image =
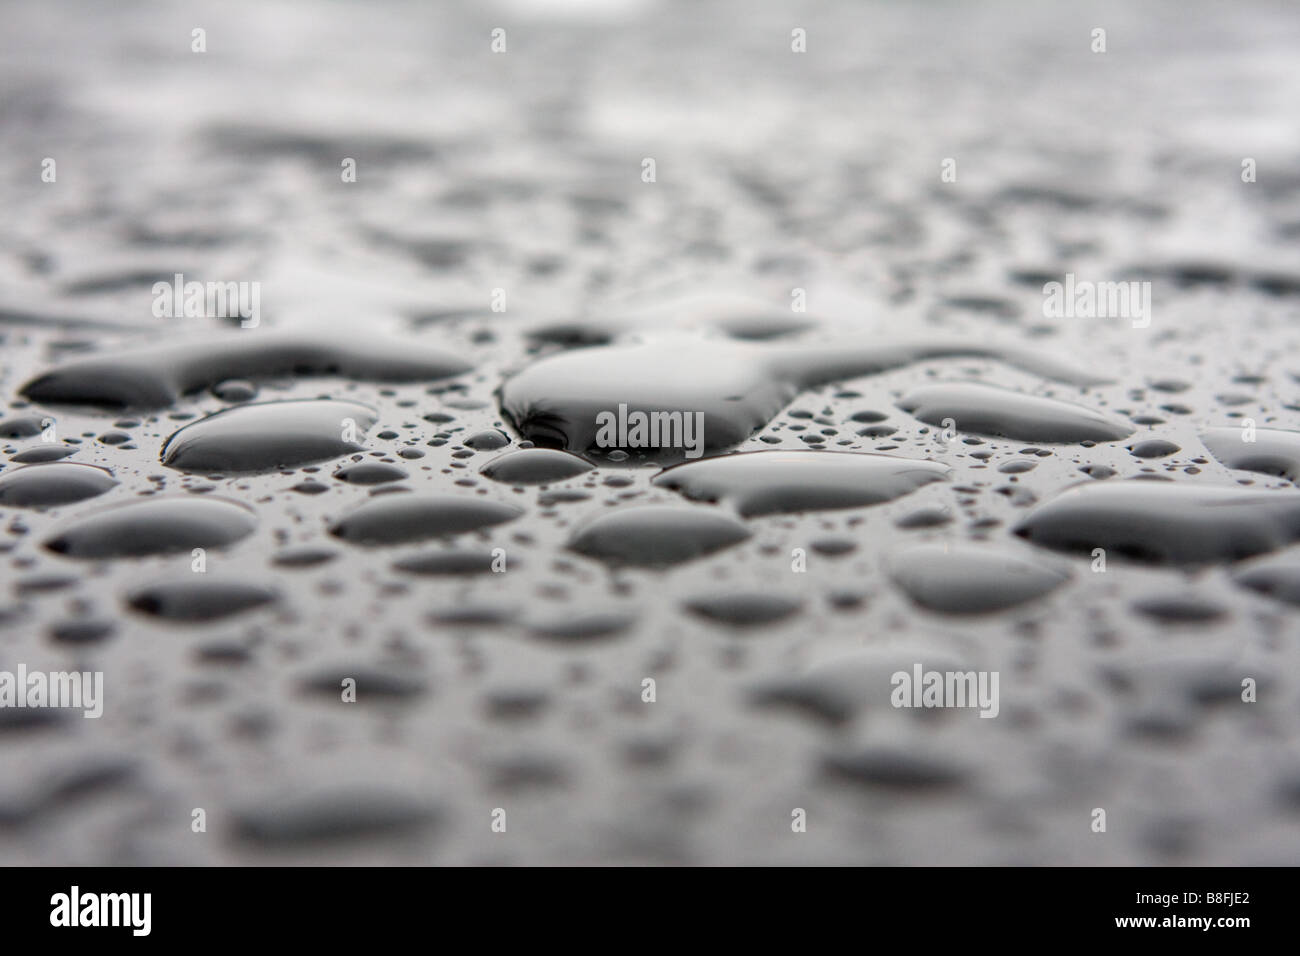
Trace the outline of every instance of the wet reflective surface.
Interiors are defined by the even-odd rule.
[[[0,43],[0,197],[8,214],[0,239],[0,669],[103,671],[105,715],[0,707],[0,857],[8,863],[1293,863],[1300,852],[1296,702],[1300,657],[1300,395],[1300,144],[1293,118],[1300,16],[1273,4],[1004,5],[613,2],[596,18],[541,0],[503,3],[124,5],[11,3]],[[999,713],[893,706],[893,676],[914,668],[1000,674]],[[1043,286],[1066,278],[1151,281],[1151,321],[1047,314]],[[174,277],[261,285],[259,324],[228,316],[158,316],[153,288]],[[647,441],[697,417],[700,457]],[[1097,23],[1109,29],[1110,52],[1088,50]],[[209,53],[189,52],[193,27],[207,29]],[[789,52],[792,28],[808,30],[808,53]],[[508,30],[509,53],[489,52],[495,26]]]

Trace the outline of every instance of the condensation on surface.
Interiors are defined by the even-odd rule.
[[[579,17],[565,3],[8,4],[0,44],[0,342],[0,669],[103,671],[105,714],[0,708],[0,858],[9,864],[258,863],[1294,863],[1300,849],[1297,708],[1300,507],[1293,484],[1300,417],[1300,134],[1294,122],[1300,16],[1275,4],[616,3]],[[597,410],[702,412],[710,460],[592,444]],[[1000,713],[891,707],[891,675],[914,667],[999,672]],[[260,284],[260,321],[155,316],[153,286],[175,277]],[[1076,280],[1152,282],[1149,321],[1047,315],[1043,285]],[[193,28],[206,29],[207,53],[190,52]]]

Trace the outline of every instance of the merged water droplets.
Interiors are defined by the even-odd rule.
[[[461,374],[472,366],[456,356],[420,345],[396,342],[372,335],[332,339],[327,335],[306,336],[261,330],[255,334],[238,333],[181,344],[127,350],[109,355],[70,361],[40,375],[25,384],[20,391],[33,401],[151,409],[169,407],[182,395],[238,377],[251,378],[293,374],[340,375],[370,381],[393,382],[429,381]]]
[[[1094,384],[1104,380],[1018,348],[997,349],[963,344],[904,344],[891,346],[853,341],[822,347],[780,347],[697,339],[674,339],[635,346],[613,346],[582,349],[542,359],[506,381],[501,391],[502,411],[523,435],[540,445],[583,452],[596,446],[603,415],[625,413],[702,415],[702,450],[715,451],[737,445],[770,420],[801,391],[816,385],[884,371],[928,359],[952,357],[987,357],[1069,383]]]

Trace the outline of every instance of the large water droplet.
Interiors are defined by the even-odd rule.
[[[1231,487],[1205,487],[1158,481],[1133,480],[1078,486],[1036,508],[1014,529],[1033,543],[1060,550],[1088,553],[1100,547],[1110,555],[1157,563],[1203,563],[1235,560],[1275,550],[1300,538],[1300,491],[1261,492]]]
[[[128,350],[107,356],[78,359],[49,370],[23,385],[22,393],[35,401],[163,409],[183,394],[212,386],[230,378],[256,378],[292,374],[331,374],[372,381],[397,382],[425,381],[462,374],[473,366],[454,355],[407,342],[398,342],[370,335],[343,338],[260,331],[256,334],[234,334],[182,344]]]
[[[686,608],[694,614],[712,621],[737,627],[756,627],[777,623],[798,611],[802,603],[794,598],[768,593],[745,593],[708,595],[690,599],[685,602]]]
[[[269,846],[296,846],[343,839],[376,838],[388,835],[407,837],[435,820],[433,809],[424,802],[390,792],[372,789],[344,788],[266,800],[257,805],[239,811],[236,816],[237,830],[241,838]]]
[[[26,415],[14,417],[0,421],[0,438],[19,438],[32,437],[40,434],[43,430],[43,421],[41,416]]]
[[[493,571],[494,557],[488,550],[478,551],[448,550],[417,554],[395,562],[393,566],[398,570],[421,575],[465,575],[487,573]],[[518,561],[512,561],[511,566],[518,567]]]
[[[78,520],[46,542],[47,549],[75,558],[98,558],[147,555],[226,546],[250,534],[257,523],[251,510],[235,502],[209,497],[171,497],[138,501],[103,510]]]
[[[879,454],[820,451],[740,453],[677,465],[658,474],[653,483],[681,492],[689,499],[730,502],[742,516],[820,509],[838,509],[865,506],[892,500],[927,484],[946,479],[951,469],[938,463]]]
[[[703,449],[709,452],[738,444],[770,420],[803,389],[841,379],[880,372],[926,359],[950,357],[990,357],[1043,375],[1078,384],[1096,384],[1102,380],[1025,351],[956,344],[916,344],[887,346],[855,340],[832,346],[788,348],[737,342],[674,339],[642,345],[587,348],[542,359],[506,382],[501,391],[502,412],[525,437],[542,445],[582,452],[596,446],[603,415],[618,415],[622,405],[628,414],[677,413],[703,416]],[[642,446],[629,443],[629,447],[666,447],[664,443]]]
[[[576,455],[548,448],[533,448],[520,450],[499,456],[483,466],[480,470],[483,475],[494,480],[510,484],[537,484],[561,481],[593,470],[593,465]]]
[[[1054,442],[1108,441],[1126,437],[1134,430],[1124,423],[1081,405],[976,382],[951,382],[926,386],[912,391],[898,401],[898,406],[929,425],[941,426],[950,418],[958,431],[997,436],[1020,440]]]
[[[249,472],[273,470],[341,456],[360,450],[362,446],[349,438],[362,435],[376,422],[376,411],[356,402],[331,400],[302,400],[251,404],[223,410],[182,428],[168,438],[162,449],[162,463],[181,470],[207,472]]]
[[[1300,558],[1293,553],[1281,556],[1255,561],[1242,566],[1234,576],[1235,582],[1243,586],[1288,604],[1300,605]]]
[[[1300,432],[1271,429],[1255,429],[1252,442],[1247,440],[1247,432],[1242,428],[1222,427],[1206,429],[1200,436],[1206,448],[1227,467],[1283,477],[1294,482],[1300,474]]]
[[[102,494],[118,484],[107,469],[84,464],[63,462],[30,465],[0,474],[0,506],[37,507],[64,504],[83,500]]]
[[[456,535],[513,520],[524,513],[518,506],[481,499],[452,496],[421,496],[398,494],[380,497],[365,503],[332,526],[329,532],[350,542],[366,545],[387,545],[435,537]]]
[[[651,505],[624,509],[601,515],[574,534],[568,546],[574,550],[615,565],[651,566],[675,564],[694,559],[745,540],[751,534],[742,524],[727,515],[701,508],[678,508]]]
[[[152,583],[132,592],[127,601],[135,610],[172,621],[199,622],[226,617],[273,601],[276,597],[275,591],[260,584],[215,578],[204,575],[193,574],[187,577]]]
[[[861,784],[907,790],[922,790],[948,788],[961,784],[968,774],[965,767],[947,758],[925,754],[904,748],[877,746],[858,751],[827,754],[825,762],[826,769],[836,776]]]
[[[992,549],[966,545],[926,544],[908,549],[891,557],[889,564],[892,578],[916,603],[930,610],[952,614],[988,612],[1020,604],[1050,592],[1068,579],[1068,572],[1030,563],[1012,555]]]

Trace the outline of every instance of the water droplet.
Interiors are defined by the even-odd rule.
[[[919,509],[901,517],[895,523],[897,527],[905,529],[920,529],[938,527],[949,523],[954,519],[950,510],[942,506],[936,506]]]
[[[743,517],[783,512],[860,507],[890,501],[927,484],[946,479],[951,469],[938,463],[879,454],[820,451],[789,452],[767,451],[735,454],[677,465],[658,474],[653,483],[677,491],[694,500],[730,502]]]
[[[1294,554],[1250,562],[1242,566],[1233,577],[1237,584],[1291,605],[1300,605],[1300,562]]]
[[[894,747],[873,747],[861,751],[829,754],[825,760],[825,766],[833,775],[858,783],[907,790],[941,789],[957,786],[968,776],[966,769],[952,760]]]
[[[1129,451],[1134,457],[1143,458],[1154,458],[1165,457],[1178,452],[1182,449],[1175,443],[1162,439],[1147,439],[1129,447]]]
[[[579,456],[566,452],[545,448],[534,448],[515,451],[494,458],[480,469],[480,473],[493,480],[514,485],[550,483],[574,477],[592,470],[593,466]]]
[[[450,550],[418,554],[396,561],[393,565],[395,569],[415,574],[426,575],[464,575],[490,573],[493,569],[494,558],[490,551],[458,551]],[[513,562],[513,567],[519,567],[518,562]]]
[[[578,612],[535,622],[529,627],[533,636],[554,641],[571,641],[580,642],[613,637],[627,630],[636,619],[629,610],[614,609]]]
[[[332,549],[307,546],[298,548],[287,549],[276,554],[271,559],[273,564],[281,567],[294,568],[314,567],[328,562],[337,558],[339,553]]]
[[[1275,429],[1256,429],[1254,442],[1245,441],[1242,428],[1208,428],[1199,436],[1210,453],[1227,467],[1287,478],[1295,483],[1300,473],[1300,433]]]
[[[462,374],[473,367],[458,357],[409,342],[395,342],[370,335],[339,338],[271,332],[249,335],[239,333],[182,344],[126,350],[115,354],[73,360],[41,374],[24,385],[20,392],[35,401],[143,408],[164,408],[173,404],[181,395],[211,386],[231,377],[256,378],[293,374],[331,374],[371,381],[394,382],[420,382]]]
[[[229,379],[218,383],[212,387],[212,394],[221,400],[232,404],[250,402],[257,396],[258,388],[251,382],[240,379]]]
[[[330,529],[331,533],[350,542],[365,545],[387,545],[435,537],[456,535],[514,520],[524,512],[519,507],[483,499],[449,496],[392,495],[369,501],[341,519]]]
[[[53,639],[62,643],[73,644],[88,644],[97,643],[111,636],[117,627],[112,620],[97,618],[77,618],[54,623],[50,629],[50,634]]]
[[[64,445],[40,445],[23,451],[12,456],[10,460],[15,463],[25,464],[30,463],[43,463],[57,461],[68,457],[75,453],[75,449]]]
[[[1105,549],[1108,555],[1155,563],[1190,564],[1237,560],[1270,551],[1300,539],[1300,491],[1261,492],[1231,487],[1206,487],[1159,481],[1130,480],[1077,486],[1036,508],[1014,530],[1037,545],[1065,551],[1089,553],[1096,548]]]
[[[1134,602],[1133,607],[1139,613],[1167,624],[1182,624],[1205,623],[1221,618],[1226,612],[1224,607],[1191,594],[1171,594],[1145,597]]]
[[[770,420],[803,389],[841,379],[880,372],[923,360],[947,357],[989,357],[1057,379],[1078,384],[1095,384],[1104,381],[1022,350],[939,344],[882,346],[877,343],[845,342],[835,346],[794,348],[702,339],[674,339],[642,345],[587,348],[543,358],[507,381],[501,391],[502,412],[523,436],[541,445],[583,452],[596,446],[602,413],[617,414],[622,404],[632,412],[702,414],[704,451],[714,451],[738,444]]]
[[[889,563],[891,578],[916,603],[930,610],[950,614],[982,613],[1014,606],[1044,595],[1063,584],[1070,576],[1064,571],[1030,563],[1015,556],[992,549],[965,545],[924,544],[891,556]]]
[[[343,466],[333,473],[333,477],[352,484],[369,485],[400,481],[409,477],[405,470],[395,465],[383,462],[365,461],[359,463]]]
[[[463,440],[463,444],[467,447],[479,451],[497,450],[504,447],[510,443],[509,437],[498,429],[492,428],[474,434]]]
[[[427,688],[423,681],[407,672],[389,668],[378,668],[358,664],[324,668],[316,671],[301,682],[302,691],[336,703],[342,699],[345,680],[355,681],[356,705],[363,705],[369,702],[388,703],[406,701],[423,695]]]
[[[141,612],[172,621],[199,622],[218,619],[269,603],[276,599],[275,591],[259,584],[215,578],[207,575],[191,575],[187,577],[152,583],[131,593],[128,599],[130,606]]]
[[[959,431],[1023,440],[1060,442],[1109,441],[1127,437],[1134,430],[1124,423],[1081,405],[1045,397],[1030,395],[991,385],[973,382],[951,382],[927,386],[911,391],[897,405],[927,424],[942,426],[947,418],[954,421]]]
[[[436,813],[425,802],[387,791],[370,788],[351,787],[266,800],[236,813],[237,832],[246,840],[269,846],[294,846],[341,840],[390,836],[405,839],[436,820]]]
[[[792,615],[800,609],[802,603],[796,599],[776,594],[758,592],[741,594],[723,594],[697,597],[687,600],[684,606],[692,613],[718,623],[747,628],[774,624]]]
[[[19,416],[0,421],[0,438],[19,438],[32,437],[38,435],[43,431],[41,416]]]
[[[84,500],[104,493],[119,484],[109,471],[95,466],[65,462],[30,465],[0,474],[0,505],[19,507],[36,507],[58,505]]]
[[[162,449],[162,463],[179,470],[205,472],[254,472],[280,469],[341,456],[360,450],[362,446],[344,437],[347,421],[355,422],[355,435],[363,435],[376,421],[375,410],[354,402],[322,399],[249,404],[223,410],[183,427],[168,438]]]
[[[210,497],[171,497],[144,500],[109,508],[79,519],[46,542],[46,548],[73,558],[98,558],[148,555],[190,550],[197,547],[210,548],[223,547],[243,538],[253,531],[256,523],[253,512],[242,504]]]
[[[738,543],[749,537],[750,531],[732,517],[700,508],[679,508],[651,505],[617,510],[600,516],[575,533],[568,544],[574,550],[614,565],[650,566],[675,564],[691,560]]]

